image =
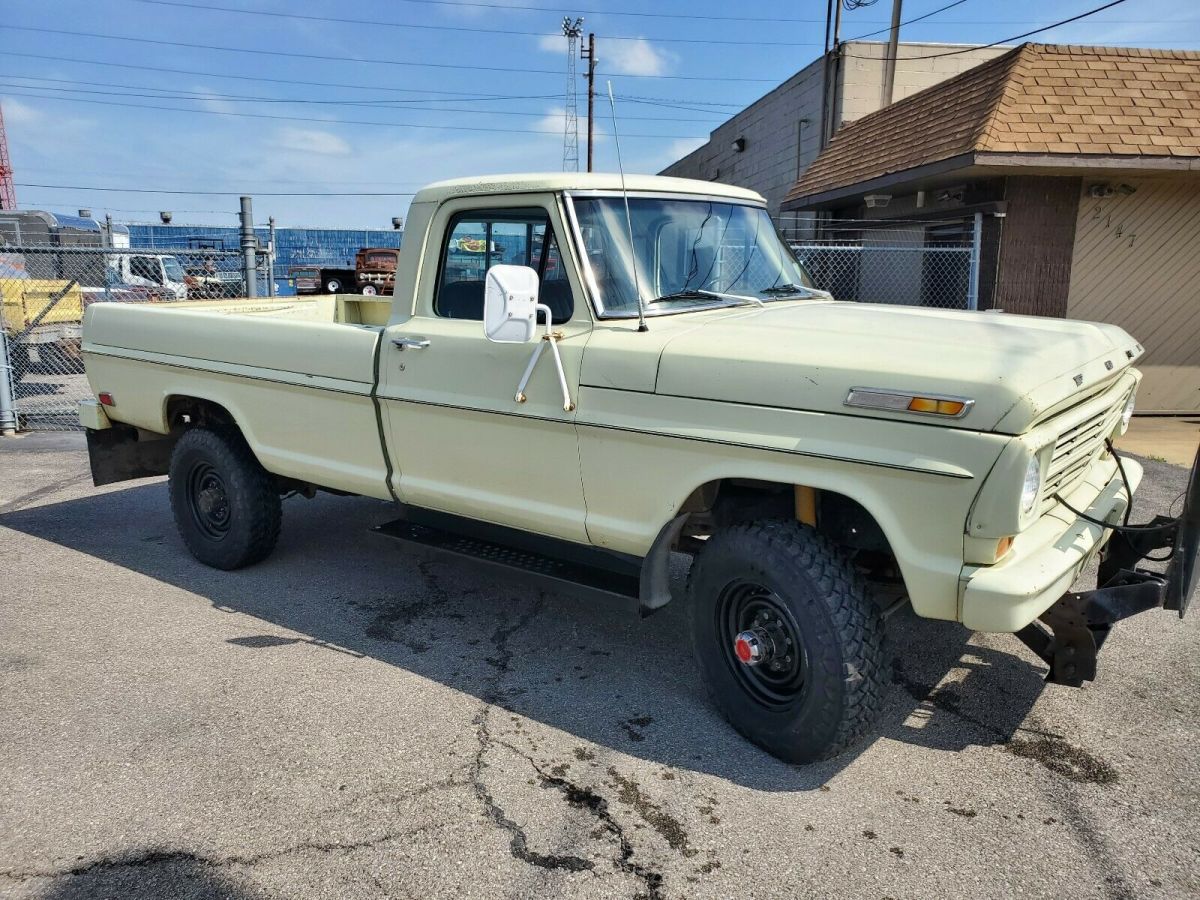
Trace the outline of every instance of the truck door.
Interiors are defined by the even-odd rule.
[[[567,265],[559,248],[563,227],[553,195],[523,195],[504,205],[499,198],[466,198],[443,205],[434,216],[412,318],[385,330],[379,380],[394,471],[393,487],[402,502],[570,540],[585,542],[585,511],[573,410],[564,410],[559,382],[548,353],[543,353],[521,402],[516,401],[517,386],[537,344],[494,344],[485,338],[482,323],[485,274],[496,263],[528,265],[540,271],[540,301],[550,305],[572,399],[577,397],[583,347],[591,330],[591,318],[573,267]]]

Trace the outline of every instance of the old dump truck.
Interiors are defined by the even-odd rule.
[[[1182,517],[1131,529],[1123,523],[1142,468],[1111,449],[1132,415],[1142,346],[1118,327],[1074,321],[836,302],[816,288],[773,229],[761,196],[708,181],[571,174],[494,176],[434,184],[414,197],[391,298],[337,296],[154,306],[95,304],[85,314],[83,354],[94,399],[81,407],[96,484],[166,473],[178,531],[197,560],[225,570],[250,565],[271,554],[280,530],[282,493],[327,490],[388,500],[400,514],[381,534],[653,611],[672,599],[667,568],[673,550],[693,554],[685,601],[697,663],[716,704],[742,734],[785,760],[807,762],[840,752],[872,731],[891,671],[884,650],[885,619],[905,602],[920,616],[1018,636],[1048,664],[1050,681],[1076,686],[1096,676],[1097,652],[1117,619],[1161,607],[1185,612],[1195,585],[1198,492],[1195,470]],[[1098,589],[1069,592],[1084,565],[1103,552]],[[1164,575],[1138,568],[1147,553],[1173,556]]]
[[[359,292],[367,296],[384,295],[392,295],[394,286],[395,274],[400,251],[393,248],[365,248],[356,253],[355,279]]]

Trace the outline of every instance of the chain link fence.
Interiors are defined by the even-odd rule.
[[[976,309],[978,263],[975,245],[975,224],[970,220],[911,222],[888,220],[849,220],[820,223],[818,236],[814,237],[815,223],[780,220],[779,225],[793,251],[810,272],[817,286],[840,300],[920,306],[958,310]]]
[[[3,327],[0,331],[0,430],[78,430],[77,403],[92,396],[83,369],[80,348],[84,311],[94,302],[163,303],[222,300],[247,295],[241,252],[210,250],[181,250],[168,253],[156,249],[83,247],[54,245],[0,246],[0,307]],[[266,256],[258,256],[256,294],[267,294]]]

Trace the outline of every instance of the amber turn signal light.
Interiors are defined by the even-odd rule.
[[[907,408],[911,411],[932,414],[955,416],[960,415],[966,407],[966,402],[957,400],[949,400],[919,397],[913,397],[910,401]]]

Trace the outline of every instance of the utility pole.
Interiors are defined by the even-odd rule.
[[[579,171],[578,126],[578,111],[576,77],[576,44],[582,33],[581,28],[584,18],[578,17],[573,20],[569,17],[564,17],[562,24],[562,32],[568,41],[567,56],[567,76],[568,80],[566,96],[563,156],[563,171]]]
[[[586,49],[581,48],[581,54],[588,63],[587,73],[588,95],[587,122],[587,144],[586,169],[589,173],[593,171],[594,117],[594,82],[596,61],[595,50],[595,33],[588,33],[588,45]]]
[[[892,103],[894,87],[895,72],[898,50],[898,43],[900,27],[902,0],[893,0],[893,5],[889,39],[884,62],[884,71],[881,98],[881,108],[888,106]]]
[[[276,226],[275,219],[272,215],[268,220],[269,231],[268,250],[268,267],[267,288],[269,297],[274,297],[276,294],[276,290],[274,278],[274,272],[276,257]]]
[[[256,237],[254,233],[252,199],[248,196],[241,196],[240,201],[240,225],[241,247],[243,255],[243,271],[245,283],[245,295],[248,299],[257,297]]]

